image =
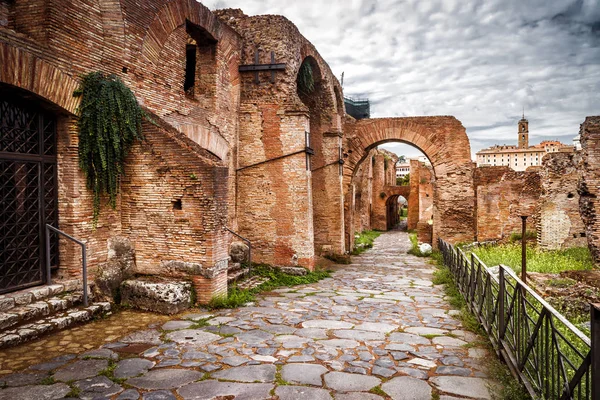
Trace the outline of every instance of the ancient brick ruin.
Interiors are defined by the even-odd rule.
[[[454,242],[502,238],[518,229],[522,212],[540,219],[541,244],[550,248],[580,243],[583,229],[577,218],[577,200],[581,205],[587,238],[597,257],[599,239],[596,227],[596,143],[600,135],[598,117],[588,118],[582,128],[582,146],[579,189],[576,193],[570,177],[577,175],[572,159],[560,155],[544,164],[543,170],[517,173],[495,167],[474,169],[464,125],[452,116],[366,119],[357,121],[345,115],[342,87],[314,46],[284,16],[247,16],[240,10],[211,11],[195,0],[86,0],[82,1],[0,0],[0,98],[7,107],[41,110],[52,118],[56,153],[44,159],[55,168],[55,200],[58,228],[87,243],[91,275],[103,278],[114,267],[122,278],[145,276],[192,283],[201,304],[226,293],[230,243],[236,240],[225,227],[251,240],[253,260],[280,266],[300,266],[312,269],[321,254],[342,254],[352,249],[355,233],[368,228],[385,230],[394,225],[398,195],[409,199],[409,228],[418,230],[420,240],[436,243],[438,237]],[[72,97],[81,75],[95,70],[117,75],[131,90],[155,123],[144,122],[145,139],[130,151],[116,209],[103,205],[97,229],[92,225],[92,195],[78,166],[77,98]],[[417,146],[431,162],[431,167],[411,163],[411,185],[404,187],[395,186],[394,156],[373,149],[392,140]],[[81,276],[81,258],[74,245],[61,240],[52,274],[56,279]],[[131,256],[126,263],[114,261],[114,243],[129,243]],[[306,87],[299,78],[300,70],[310,68],[313,84]],[[562,198],[568,180],[570,197]],[[0,289],[6,293],[17,288],[8,286]],[[557,237],[569,225],[569,234]],[[6,179],[19,179],[17,172]],[[42,269],[45,255],[38,260]],[[39,226],[50,220],[38,220]]]

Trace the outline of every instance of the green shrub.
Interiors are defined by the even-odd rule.
[[[352,252],[353,255],[358,255],[362,253],[368,249],[373,247],[374,240],[381,235],[381,232],[373,230],[367,230],[360,233],[359,237],[355,239],[354,248]]]
[[[306,275],[300,276],[291,275],[283,273],[280,269],[266,264],[253,264],[251,271],[251,276],[259,276],[268,278],[267,281],[252,289],[240,289],[236,286],[229,287],[228,296],[217,296],[212,298],[207,307],[211,309],[226,308],[234,308],[242,306],[247,303],[255,300],[255,295],[261,292],[268,291],[281,287],[288,287],[313,283],[331,276],[330,271],[309,271]]]
[[[521,241],[522,237],[522,233],[512,233],[510,236],[509,240],[512,242]],[[535,240],[537,237],[537,233],[534,231],[526,231],[525,236],[526,240]]]

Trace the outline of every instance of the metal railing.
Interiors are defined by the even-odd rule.
[[[469,308],[488,335],[495,350],[504,360],[513,374],[518,377],[533,398],[565,400],[570,399],[587,399],[600,400],[600,368],[592,369],[592,365],[600,365],[600,305],[591,305],[592,327],[592,341],[529,287],[508,267],[502,265],[489,269],[473,252],[469,257],[461,250],[439,238],[439,245],[445,264],[451,271],[458,289],[464,297]]]
[[[47,284],[50,285],[52,281],[51,276],[50,253],[50,230],[58,234],[63,236],[81,246],[82,252],[83,285],[83,302],[84,306],[88,307],[88,296],[87,273],[87,255],[86,244],[76,239],[64,232],[46,223],[45,229],[46,233],[45,237],[46,243],[46,262]]]

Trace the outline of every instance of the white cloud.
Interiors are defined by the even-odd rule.
[[[530,123],[531,143],[558,138],[569,144],[586,115],[600,115],[600,1],[593,0],[330,0],[326,2],[313,0],[294,1],[268,0],[210,0],[203,3],[211,9],[228,7],[241,8],[247,15],[266,14],[281,14],[289,18],[316,47],[338,77],[344,72],[344,94],[370,98],[372,117],[424,115],[454,115],[463,123],[470,138],[473,152],[495,143],[516,143],[516,126],[523,106]]]

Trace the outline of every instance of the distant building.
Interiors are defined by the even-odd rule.
[[[518,123],[518,145],[496,145],[482,150],[476,153],[477,166],[508,166],[514,170],[519,171],[523,171],[532,166],[538,166],[542,164],[542,160],[545,155],[549,153],[560,152],[575,152],[575,147],[571,145],[566,145],[558,141],[542,141],[540,144],[529,146],[528,129],[528,120],[523,117]]]
[[[347,114],[358,120],[366,118],[370,118],[370,103],[368,99],[358,99],[344,96],[344,101],[346,114]]]
[[[402,177],[410,173],[410,161],[406,161],[401,163],[400,162],[396,164],[396,176],[397,178]]]

